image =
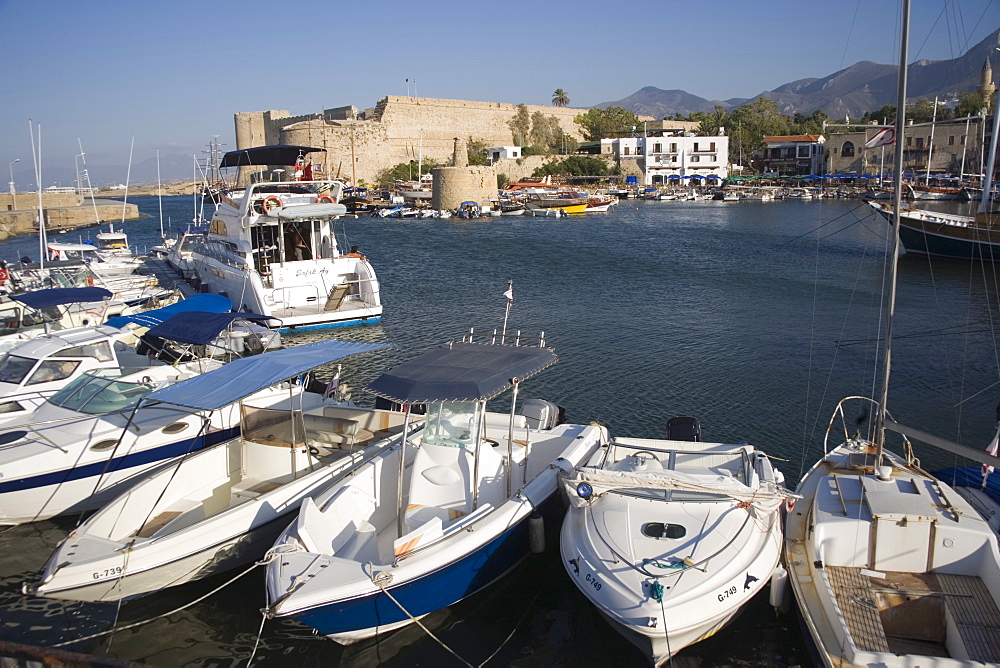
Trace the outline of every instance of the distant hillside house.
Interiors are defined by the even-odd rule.
[[[652,136],[601,140],[602,154],[612,155],[620,162],[635,160],[644,175],[644,184],[650,186],[666,185],[695,177],[724,179],[728,177],[729,147],[729,136],[694,136],[687,132],[676,130],[658,131]],[[669,124],[677,121],[664,121]]]
[[[822,175],[825,170],[825,153],[824,146],[826,139],[820,135],[796,135],[792,136],[771,136],[762,138],[765,145],[762,167],[764,173],[773,173],[783,175]]]
[[[515,160],[521,157],[521,146],[498,146],[485,148],[489,164],[493,164],[502,159],[511,159]]]

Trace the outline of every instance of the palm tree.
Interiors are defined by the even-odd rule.
[[[566,92],[562,88],[557,88],[553,94],[552,101],[551,101],[554,106],[561,107],[569,106],[570,100]]]

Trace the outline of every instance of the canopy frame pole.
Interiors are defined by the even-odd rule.
[[[507,472],[506,490],[508,498],[511,496],[512,491],[511,487],[512,483],[513,466],[513,441],[514,419],[516,412],[516,405],[520,380],[516,377],[511,380],[513,386],[513,390],[511,402],[511,409],[509,417],[508,435]]]
[[[399,457],[400,457],[398,473],[397,498],[397,538],[401,538],[404,534],[404,518],[403,493],[405,466],[405,450],[408,439],[408,435],[410,420],[410,413],[409,406],[404,405],[403,409],[405,415],[400,445]]]
[[[477,401],[473,418],[474,428],[475,457],[473,469],[472,490],[473,512],[478,508],[480,456],[484,434],[482,430],[482,423],[485,418],[485,400]]]

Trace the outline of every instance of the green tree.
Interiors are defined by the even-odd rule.
[[[380,187],[385,188],[392,187],[398,181],[407,181],[416,180],[418,173],[418,166],[424,173],[428,173],[432,168],[439,166],[436,160],[428,158],[423,160],[422,165],[419,164],[417,160],[411,160],[407,162],[403,162],[385,170],[379,174],[377,182]]]
[[[982,109],[990,110],[992,106],[992,99],[989,99],[979,90],[967,93],[960,96],[958,104],[955,109],[955,113],[957,117],[962,117],[979,115]]]
[[[531,122],[532,127],[529,137],[530,144],[536,149],[545,153],[558,152],[560,147],[561,131],[558,120],[553,116],[546,116],[538,110],[532,115]]]
[[[507,189],[506,188],[510,181],[508,175],[504,173],[497,173],[497,186],[499,190]]]
[[[473,166],[484,166],[488,164],[487,154],[486,150],[488,147],[486,143],[482,141],[474,140],[470,137],[467,142],[467,157],[468,165]]]
[[[551,102],[553,106],[562,107],[568,106],[570,103],[570,99],[565,91],[558,87],[553,94]]]
[[[608,165],[604,160],[586,156],[569,156],[563,160],[550,162],[532,172],[534,177],[553,176],[608,176]]]
[[[526,105],[524,103],[517,105],[517,112],[514,118],[509,121],[508,124],[511,130],[514,145],[523,146],[527,144],[531,129],[531,117]]]
[[[703,112],[696,112],[692,114],[692,121],[696,120],[700,122],[699,134],[707,136],[718,135],[720,128],[729,128],[730,113],[724,107],[716,105],[713,112],[709,113]],[[695,113],[699,114],[700,118],[695,119]]]
[[[605,109],[593,108],[582,114],[577,115],[574,121],[581,126],[586,141],[600,141],[601,139],[628,136],[643,125],[635,114],[621,107],[609,107]]]
[[[780,114],[777,104],[769,98],[761,97],[748,104],[738,108],[732,112],[732,125],[736,126],[740,135],[739,142],[744,155],[764,148],[763,138],[767,136],[783,136],[789,134],[792,124],[789,118]]]

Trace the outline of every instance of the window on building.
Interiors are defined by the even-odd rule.
[[[906,145],[908,146],[912,146],[912,142],[913,138],[911,136],[907,136],[906,139]]]
[[[966,137],[964,134],[961,138],[961,142],[960,140],[961,145],[965,145],[966,141]]]
[[[698,152],[699,150],[699,143],[695,142],[693,145],[693,150],[694,152]]]
[[[842,149],[842,157],[853,157],[855,154],[855,147],[853,142],[848,141],[843,144]]]
[[[713,152],[716,151],[716,143],[714,142],[710,142],[710,144],[709,151]]]
[[[659,143],[655,143],[653,146],[653,153],[661,153],[662,151],[662,145]]]
[[[677,144],[675,143],[671,143],[670,146],[670,152],[675,153],[677,152]]]
[[[921,150],[924,146],[924,138],[922,137],[917,137],[916,140],[916,148]]]
[[[948,139],[948,145],[951,146],[955,144],[955,137],[952,135],[950,135]]]
[[[624,146],[626,147],[623,147],[623,155],[627,155],[626,156],[630,155],[630,149],[628,146]]]
[[[700,156],[698,155],[693,155],[690,157],[690,161],[693,162],[699,162],[700,158]]]

